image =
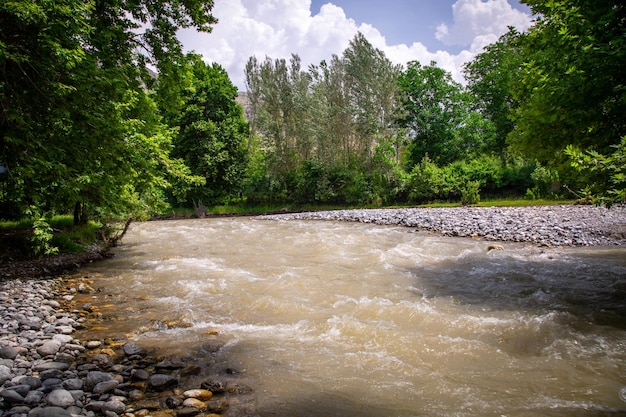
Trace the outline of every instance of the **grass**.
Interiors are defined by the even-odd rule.
[[[75,253],[83,251],[90,245],[98,241],[103,225],[98,222],[90,222],[84,225],[74,225],[73,215],[57,215],[47,221],[53,230],[53,235],[50,246],[57,247],[61,253]],[[11,253],[16,256],[25,255],[32,252],[32,245],[31,241],[32,231],[32,223],[31,219],[26,218],[21,220],[9,221],[0,221],[0,253]]]

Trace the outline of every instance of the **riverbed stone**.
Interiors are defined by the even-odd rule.
[[[3,400],[5,402],[9,404],[22,403],[24,403],[24,397],[17,392],[11,389],[5,389],[1,391],[0,392],[0,396]]]
[[[33,367],[34,370],[40,372],[48,370],[59,370],[63,371],[68,370],[70,365],[66,363],[62,362],[43,362],[35,365]]]
[[[178,384],[178,379],[172,375],[164,374],[154,374],[149,377],[148,382],[148,388],[154,391],[164,391],[176,387]]]
[[[184,398],[194,398],[202,401],[206,401],[212,398],[213,394],[211,391],[204,389],[191,389],[193,390],[188,390],[183,393]]]
[[[176,411],[176,416],[179,417],[193,417],[198,415],[202,412],[200,409],[193,407],[185,407]]]
[[[135,344],[130,343],[126,343],[123,347],[123,351],[126,356],[136,356],[134,355],[144,356],[147,354],[146,350],[139,346]]]
[[[183,401],[182,405],[185,407],[191,407],[196,408],[200,410],[204,410],[208,408],[208,403],[200,400],[196,398],[188,398]]]
[[[0,345],[0,358],[5,359],[14,359],[19,355],[18,351],[15,347],[8,345]]]
[[[446,236],[479,237],[489,240],[536,243],[541,246],[626,246],[626,204],[619,204],[610,208],[580,205],[537,206],[531,207],[449,207],[427,208],[377,209],[340,210],[267,215],[256,217],[262,220],[312,220],[345,221],[405,226],[440,233]]]
[[[71,393],[64,389],[56,389],[49,394],[46,398],[47,401],[50,405],[65,408],[75,404],[75,400]]]
[[[84,385],[87,390],[91,391],[99,382],[109,381],[113,379],[113,375],[111,373],[99,371],[90,371],[85,378]]]
[[[114,379],[110,379],[112,380],[108,380],[100,382],[95,385],[91,391],[97,394],[101,394],[110,392],[114,390],[118,387],[119,383],[120,382]]]
[[[44,392],[37,390],[30,390],[24,398],[24,402],[27,404],[32,405],[38,405],[42,400],[45,395]]]
[[[126,406],[123,402],[114,400],[110,401],[107,401],[102,404],[102,411],[107,412],[107,411],[112,412],[116,414],[122,414],[126,410]]]

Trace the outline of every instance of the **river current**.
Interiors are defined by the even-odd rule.
[[[79,274],[90,276],[102,291],[92,299],[105,316],[103,325],[85,332],[82,338],[124,338],[164,354],[206,356],[206,373],[237,372],[252,389],[256,412],[261,416],[626,416],[626,248],[544,248],[522,243],[502,243],[495,251],[487,248],[494,243],[478,239],[446,237],[405,227],[323,221],[272,221],[249,218],[220,218],[133,223],[111,259],[84,268]],[[217,335],[226,344],[217,351],[205,347]]]

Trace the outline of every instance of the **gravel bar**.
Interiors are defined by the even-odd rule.
[[[267,215],[256,218],[266,220],[313,220],[348,221],[386,225],[398,225],[436,232],[447,236],[478,237],[495,241],[529,242],[544,246],[626,246],[626,205],[617,205],[610,208],[584,205],[555,205],[549,206],[504,207],[460,207],[339,210]]]

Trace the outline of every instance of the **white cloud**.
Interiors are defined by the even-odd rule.
[[[220,20],[210,34],[198,33],[192,30],[181,30],[179,36],[187,51],[194,50],[202,55],[207,62],[217,62],[225,68],[234,84],[244,90],[244,67],[250,57],[255,56],[261,60],[268,56],[272,58],[289,58],[293,52],[300,56],[304,69],[310,64],[317,64],[322,60],[327,60],[334,54],[340,55],[358,31],[362,32],[375,47],[383,50],[390,60],[403,65],[412,60],[427,64],[434,60],[443,68],[451,72],[456,80],[462,81],[461,67],[487,44],[494,41],[512,25],[523,31],[530,23],[530,17],[514,9],[504,0],[490,0],[485,3],[480,0],[458,0],[453,7],[454,22],[451,27],[440,24],[436,36],[447,44],[461,43],[469,48],[455,55],[443,50],[431,52],[421,43],[388,45],[384,36],[371,24],[358,24],[346,16],[343,9],[329,2],[323,5],[317,15],[311,15],[311,0],[216,0],[212,14]]]
[[[453,12],[453,24],[449,26],[443,23],[437,25],[436,38],[447,45],[457,45],[470,47],[470,51],[478,53],[485,46],[496,41],[503,34],[508,30],[508,26],[513,26],[522,31],[526,30],[532,24],[530,16],[512,7],[507,0],[459,0],[452,6]]]

